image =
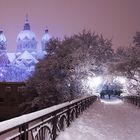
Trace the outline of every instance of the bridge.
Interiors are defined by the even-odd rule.
[[[126,140],[124,139],[130,140],[134,139],[135,140],[139,140],[140,138],[139,134],[140,126],[140,114],[139,110],[140,102],[140,97],[136,96],[128,96],[121,99],[111,100],[101,100],[95,96],[89,96],[91,97],[86,97],[61,104],[48,108],[32,113],[28,114],[8,120],[0,123],[0,140],[73,140],[71,139],[80,140],[94,140],[92,139],[99,140]],[[138,105],[136,106],[133,105]]]

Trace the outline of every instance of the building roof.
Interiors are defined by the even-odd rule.
[[[15,53],[7,53],[8,58],[10,62],[14,62],[13,61],[15,58]]]
[[[36,63],[39,61],[33,57],[28,51],[24,51],[17,59],[18,60],[26,60],[27,63],[33,62]]]

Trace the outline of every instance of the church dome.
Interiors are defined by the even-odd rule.
[[[35,33],[31,31],[29,21],[28,23],[28,19],[26,16],[26,22],[25,22],[23,30],[19,33],[17,37],[17,41],[19,40],[30,39],[28,40],[36,39]]]
[[[28,19],[26,16],[26,22],[25,22],[23,30],[18,34],[17,39],[17,52],[22,52],[26,51],[31,52],[36,51],[37,43],[36,39],[36,35],[30,30],[30,25],[28,21]]]
[[[35,34],[30,30],[24,30],[20,32],[17,37],[17,41],[20,40],[28,39],[29,40],[33,40],[31,39],[35,40],[36,38]]]

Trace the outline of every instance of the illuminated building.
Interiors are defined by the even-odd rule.
[[[48,29],[45,29],[45,33],[42,38],[41,41],[41,51],[38,51],[37,46],[37,39],[35,34],[31,29],[28,19],[28,17],[26,17],[26,20],[22,31],[18,34],[16,42],[16,47],[17,45],[16,52],[14,53],[8,53],[6,48],[7,46],[7,41],[5,36],[3,30],[0,30],[0,81],[15,82],[21,81],[25,81],[28,77],[30,75],[31,75],[34,70],[36,62],[37,64],[39,60],[39,59],[43,59],[43,58],[47,53],[45,48],[47,47],[47,44],[51,38],[49,34],[48,33]]]

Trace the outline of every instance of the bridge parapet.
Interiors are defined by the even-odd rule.
[[[140,106],[140,96],[125,96],[121,98],[123,99],[123,101],[134,104],[135,105]]]
[[[89,96],[91,97],[86,97],[74,100],[57,105],[38,111],[8,120],[0,123],[0,140],[55,140],[58,134],[71,124],[72,121],[76,118],[88,107],[95,101],[96,101],[97,97],[95,96]]]

